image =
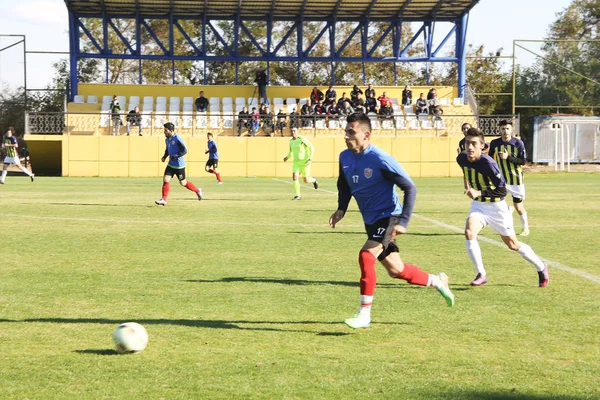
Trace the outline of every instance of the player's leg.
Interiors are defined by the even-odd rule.
[[[315,190],[318,189],[318,183],[316,179],[317,178],[312,177],[310,173],[311,169],[311,165],[306,165],[305,163],[303,167],[301,170],[301,174],[303,175],[304,181],[306,183],[312,183]]]
[[[201,189],[196,187],[192,182],[186,179],[186,175],[185,168],[182,168],[177,171],[177,177],[181,186],[182,186],[189,190],[194,192],[197,196],[199,201],[202,200],[202,191]]]
[[[549,274],[548,267],[534,251],[529,245],[518,241],[515,235],[509,236],[505,236],[501,235],[502,240],[506,244],[508,248],[519,253],[525,260],[534,265],[538,273],[538,283],[540,287],[546,287],[549,282]]]
[[[5,158],[3,165],[0,181],[0,184],[4,184],[7,174],[7,170],[9,165],[10,164],[6,162],[6,160]]]
[[[483,262],[481,250],[477,237],[479,233],[486,225],[484,217],[480,212],[472,210],[467,219],[465,225],[465,235],[467,252],[472,263],[476,270],[476,277],[471,283],[472,286],[480,286],[487,283],[487,274]]]
[[[525,184],[519,185],[506,185],[508,192],[512,195],[514,209],[518,213],[521,224],[522,232],[521,230],[520,236],[528,236],[530,232],[529,231],[528,216],[523,204],[525,197]]]
[[[294,200],[299,200],[301,199],[300,192],[300,185],[299,178],[301,167],[298,163],[294,161],[293,167],[293,171],[292,175],[294,191],[295,195],[293,199]]]
[[[162,192],[162,196],[160,200],[156,200],[154,204],[161,205],[166,205],[168,196],[170,189],[170,181],[175,172],[173,169],[168,166],[167,166],[164,173],[163,177]]]
[[[222,184],[222,180],[220,172],[218,170],[218,159],[214,159],[216,160],[213,160],[213,170],[218,182],[218,184]]]
[[[34,181],[34,174],[21,164],[20,161],[19,157],[18,156],[13,158],[13,163],[24,173],[28,176],[30,177],[32,182]]]

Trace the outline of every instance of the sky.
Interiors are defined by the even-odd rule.
[[[556,20],[556,14],[564,10],[572,0],[481,0],[470,12],[467,34],[467,44],[484,45],[487,53],[503,48],[502,55],[512,55],[513,40],[541,40],[546,36],[550,25]],[[17,37],[7,37],[2,35],[26,35],[26,51],[39,51],[68,52],[68,16],[64,0],[1,0],[0,4],[0,50],[22,39]],[[23,85],[23,48],[21,44],[0,52],[0,87],[14,88]],[[27,87],[31,89],[42,88],[51,82],[54,72],[51,65],[62,57],[67,59],[68,55],[52,55],[28,54],[26,59],[27,69]],[[518,62],[527,65],[531,64],[535,58],[526,51],[519,49],[516,53]],[[540,48],[538,44],[520,43],[535,52]]]

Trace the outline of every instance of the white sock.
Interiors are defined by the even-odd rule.
[[[466,240],[466,248],[470,258],[475,268],[477,273],[483,275],[481,276],[486,276],[486,272],[483,263],[481,251],[478,241],[476,240]]]
[[[31,177],[33,175],[27,168],[23,167],[21,168],[24,173]]]
[[[2,172],[1,181],[4,182],[7,174],[7,170],[2,170]]]
[[[437,289],[441,288],[442,284],[442,282],[438,275],[433,274],[429,274],[429,277],[427,286],[432,286],[436,288]]]
[[[523,229],[529,229],[528,221],[528,217],[527,212],[525,212],[521,215],[519,215],[520,220],[522,228]]]
[[[307,179],[306,177],[306,182],[309,183],[313,183],[317,180],[313,177],[308,177]]]
[[[536,267],[537,271],[542,271],[546,268],[543,262],[530,246],[522,242],[518,252],[525,260],[526,260],[532,264]]]
[[[371,311],[371,307],[373,300],[374,296],[372,296],[360,295],[360,303],[359,314],[362,315],[366,316],[370,318]]]

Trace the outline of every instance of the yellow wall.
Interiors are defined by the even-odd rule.
[[[159,162],[165,147],[164,138],[139,136],[45,136],[32,135],[27,138],[30,148],[42,149],[51,140],[62,140],[62,176],[147,177],[158,177],[162,175],[166,164]],[[291,162],[284,163],[283,159],[288,152],[289,138],[277,138],[215,137],[221,158],[219,167],[224,176],[264,176],[289,177],[291,169]],[[455,162],[457,144],[461,137],[426,138],[416,137],[403,137],[399,138],[373,138],[372,142],[394,156],[412,177],[460,176],[461,172]],[[318,137],[310,139],[316,149],[313,159],[312,174],[319,177],[335,177],[338,173],[338,155],[345,147],[343,137]],[[183,137],[188,147],[187,164],[187,175],[192,176],[205,176],[204,167],[207,157],[204,153],[207,139],[200,137]],[[32,162],[35,168],[37,157],[42,157],[42,153],[32,152]],[[58,157],[57,152],[52,152],[53,157]]]
[[[92,95],[98,96],[98,104],[94,106],[99,110],[104,96],[126,96],[128,102],[130,96],[140,96],[140,102],[143,102],[143,96],[151,96],[156,97],[160,96],[171,97],[190,97],[197,98],[200,90],[205,91],[205,97],[243,97],[248,98],[252,96],[258,97],[256,86],[240,85],[218,86],[187,86],[165,85],[119,85],[97,84],[78,84],[78,94],[84,95],[87,102],[87,96]],[[309,98],[312,87],[306,86],[268,86],[267,95],[273,102],[273,98],[278,97],[285,99],[289,97],[298,98]],[[377,96],[381,95],[385,90],[389,97],[401,99],[401,94],[404,86],[374,86]],[[444,86],[445,87],[436,86],[439,98],[446,97],[452,99],[456,97],[458,91],[456,87]],[[413,102],[418,98],[420,92],[427,94],[430,87],[414,86],[412,90],[413,94]],[[352,86],[334,86],[339,99],[344,91],[349,96]],[[328,88],[320,85],[319,89],[325,92]],[[366,85],[358,85],[364,93]]]

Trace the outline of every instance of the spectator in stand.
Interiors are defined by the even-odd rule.
[[[420,96],[415,103],[415,112],[417,115],[422,114],[427,114],[429,113],[428,102],[424,97],[424,93],[420,93]]]
[[[300,113],[302,116],[302,121],[301,126],[304,127],[312,127],[313,125],[313,121],[315,113],[314,105],[312,105],[312,103],[310,99],[308,99],[306,104],[303,105],[300,111]]]
[[[256,108],[257,107],[252,107],[251,118],[251,127],[250,132],[251,136],[256,136],[257,132],[260,127],[260,124],[261,116],[259,112]]]
[[[434,92],[433,98],[428,101],[429,109],[429,113],[437,118],[441,116],[443,112],[442,108],[436,94]]]
[[[263,126],[263,130],[268,136],[272,137],[274,136],[275,126],[275,116],[273,112],[271,111],[269,107],[265,107],[265,111],[263,115],[262,114]]]
[[[430,100],[434,98],[434,96],[437,96],[437,92],[436,88],[431,88],[428,93],[427,98],[427,100]]]
[[[208,99],[204,96],[204,92],[200,90],[199,95],[199,97],[195,100],[196,110],[198,112],[206,112],[208,107],[209,103]]]
[[[142,120],[139,108],[137,105],[134,109],[129,112],[126,118],[127,123],[126,128],[127,136],[131,135],[130,134],[131,128],[133,126],[137,126],[139,129],[139,136],[142,136],[142,127],[141,120]]]
[[[343,107],[340,112],[341,116],[346,117],[355,112],[351,105],[349,101],[345,101],[343,104]]]
[[[358,96],[363,94],[362,90],[356,85],[355,86],[354,84],[353,89],[350,93],[351,103],[354,107],[358,97]]]
[[[276,129],[279,130],[282,137],[284,136],[283,131],[285,129],[286,125],[286,121],[287,117],[283,109],[280,109],[277,115]]]
[[[412,104],[412,91],[410,87],[407,84],[402,92],[402,104],[406,106],[408,106]]]
[[[354,112],[359,113],[367,114],[367,110],[363,103],[358,103],[354,108]]]
[[[347,102],[351,103],[351,99],[348,97],[347,96],[346,92],[343,92],[342,96],[337,102],[340,109],[344,108],[344,103]]]
[[[332,105],[332,104],[336,103],[337,99],[337,94],[335,90],[331,84],[325,94],[325,106],[327,107]]]
[[[327,114],[330,120],[332,119],[339,120],[340,114],[341,114],[341,110],[337,103],[335,101],[333,104],[328,107],[327,108]]]
[[[242,110],[239,112],[238,119],[238,136],[241,136],[241,132],[243,128],[250,129],[250,115],[248,111],[247,107],[244,106]]]
[[[362,94],[359,93],[354,100],[353,99],[352,105],[355,109],[358,108],[364,108],[364,99],[362,98]]]
[[[376,93],[372,86],[372,84],[369,84],[367,89],[365,91],[365,102],[370,98],[376,99]]]
[[[299,128],[300,124],[300,116],[298,112],[296,110],[294,107],[290,113],[290,129],[295,128]]]
[[[122,125],[121,116],[121,110],[120,105],[118,99],[116,95],[114,95],[111,103],[110,104],[111,117],[112,127],[111,135],[120,135],[120,126]]]
[[[315,104],[315,117],[316,119],[325,120],[327,114],[327,110],[325,106],[325,105],[320,102],[317,102],[316,106]]]
[[[366,113],[368,113],[372,112],[376,113],[378,112],[377,101],[374,97],[367,96],[365,100],[365,105]]]
[[[315,86],[311,92],[310,97],[311,102],[314,104],[315,104],[324,100],[324,95],[322,91],[321,91]]]
[[[383,92],[383,94],[376,99],[380,102],[380,105],[381,107],[386,106],[392,107],[392,102],[390,98],[387,96],[387,92]]]
[[[382,101],[379,110],[379,116],[382,121],[385,120],[389,120],[393,119],[393,113],[394,113],[391,101]],[[382,97],[381,95],[380,98]]]

